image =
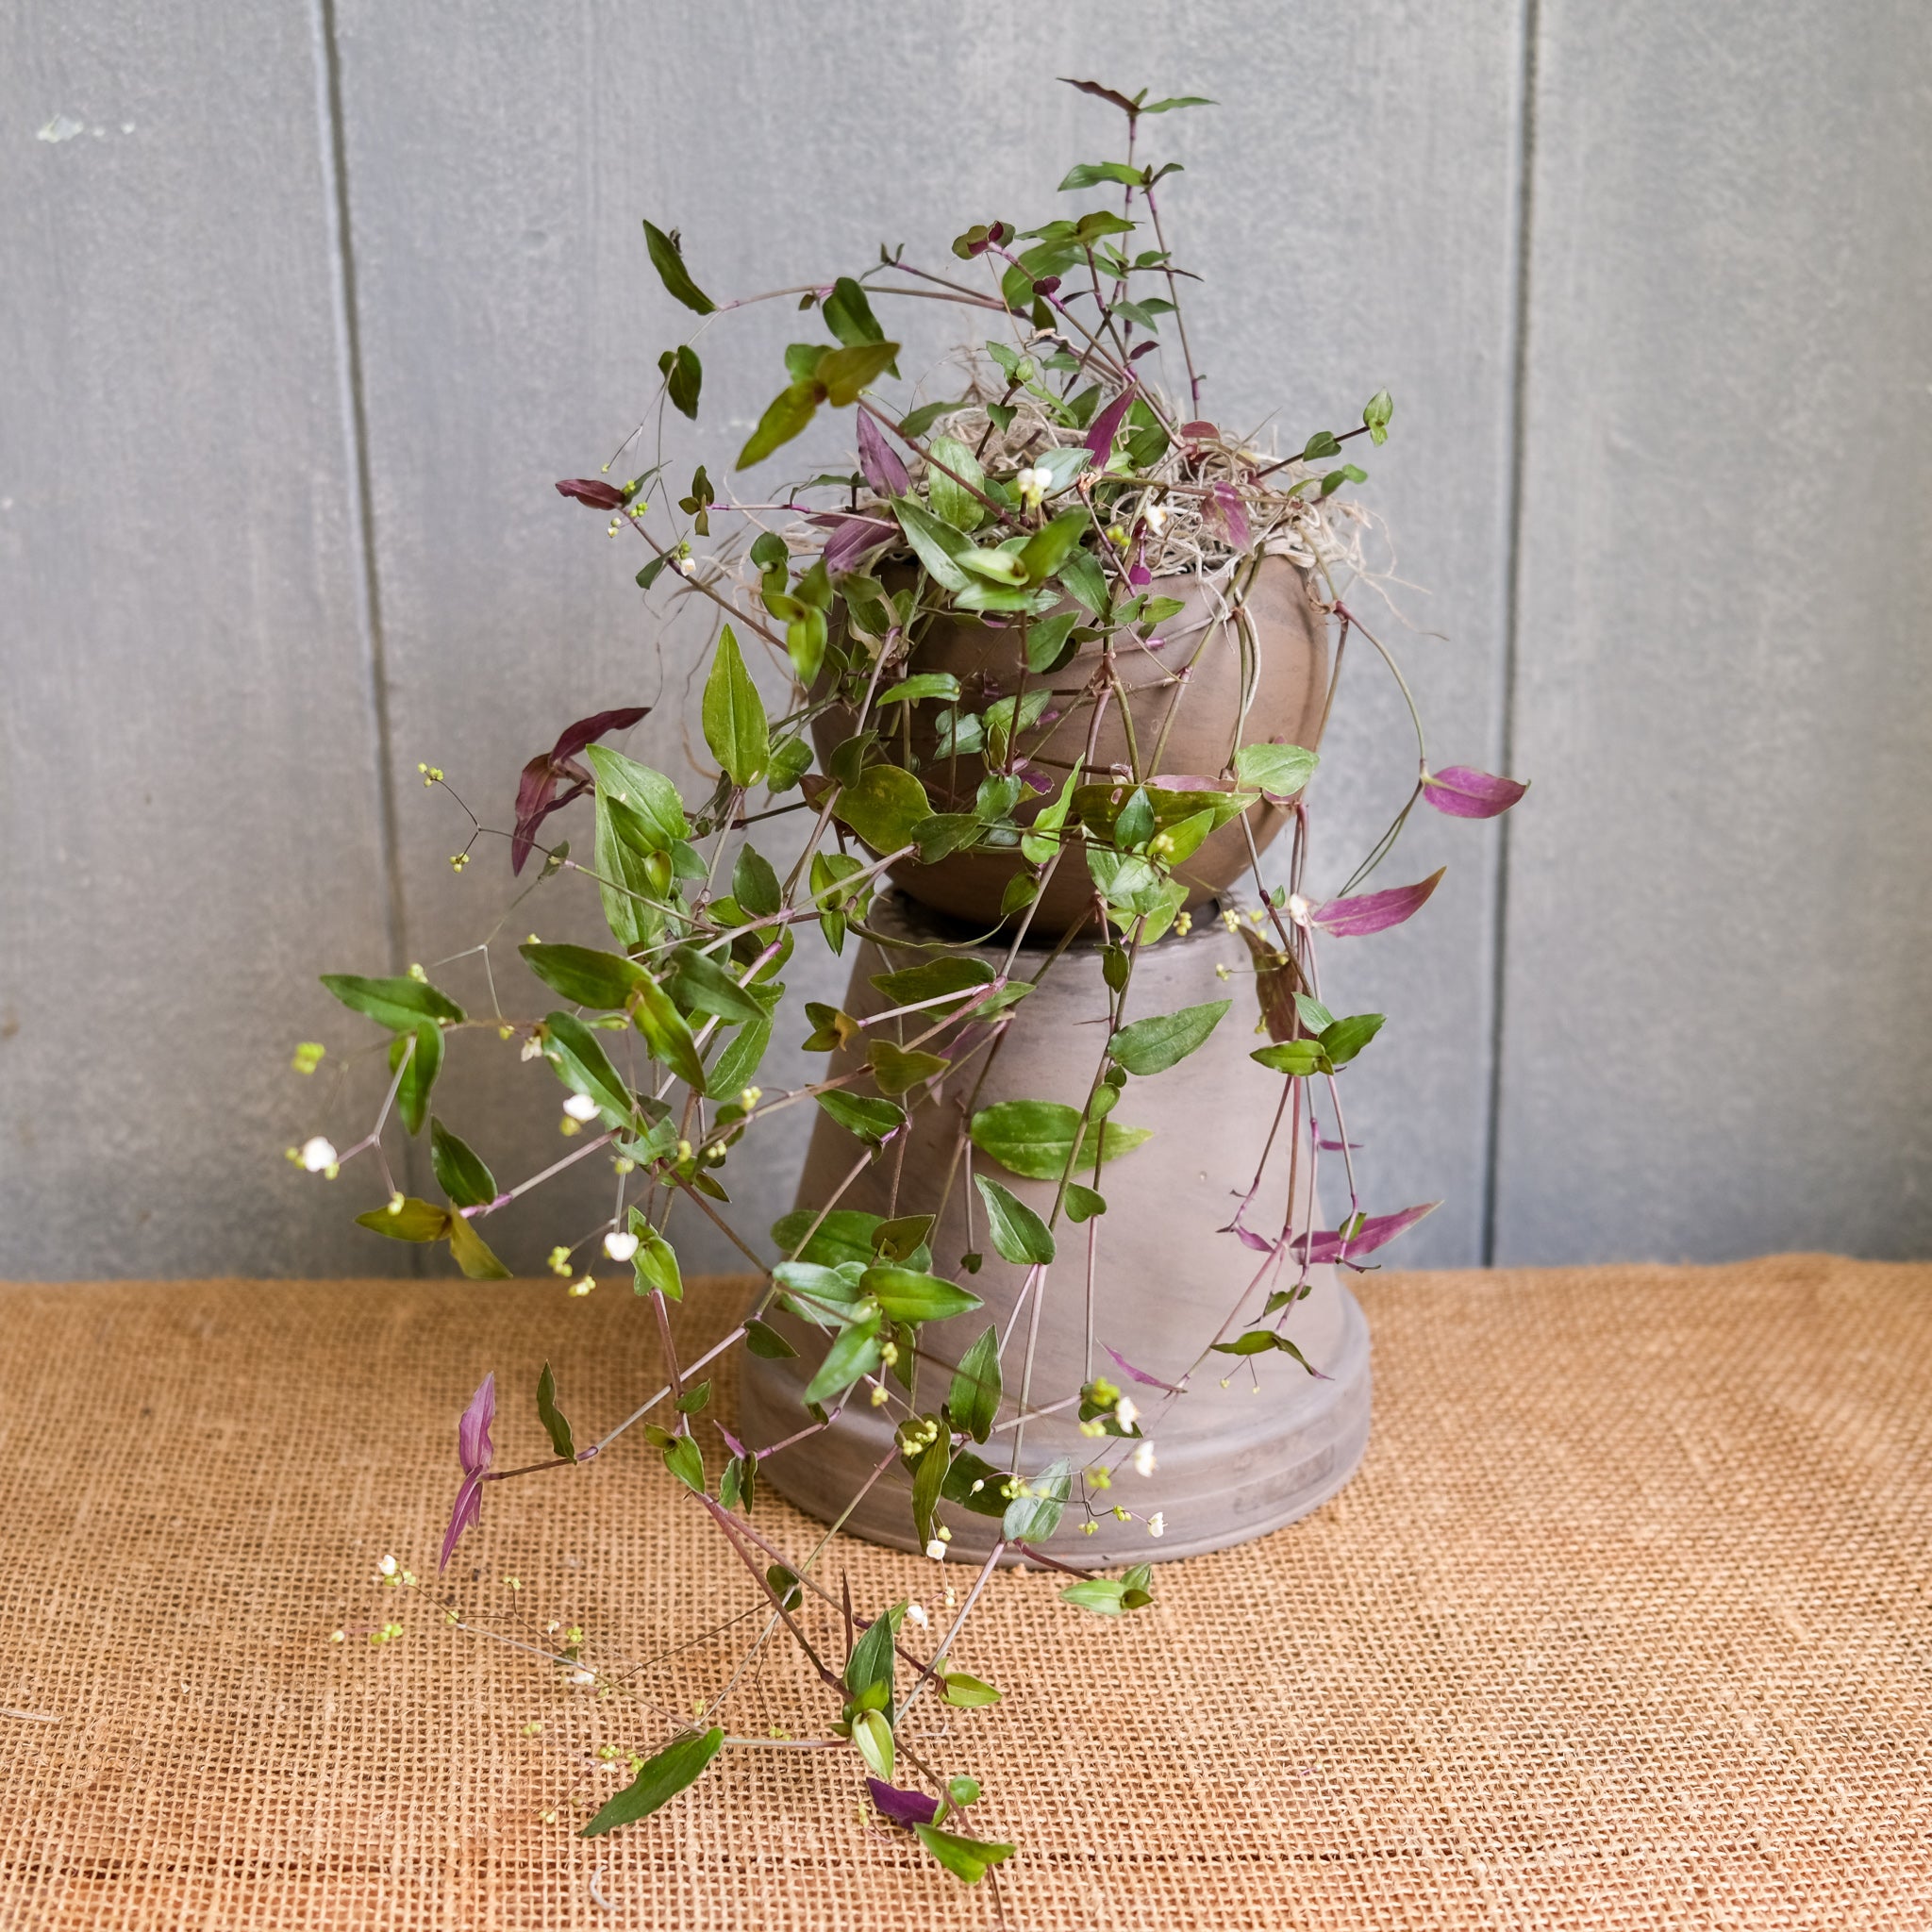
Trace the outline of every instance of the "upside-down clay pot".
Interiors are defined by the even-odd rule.
[[[932,622],[906,664],[908,674],[950,672],[962,687],[961,709],[978,711],[999,697],[1047,688],[1053,695],[1040,722],[1020,735],[1016,754],[1049,791],[1030,791],[1016,816],[1024,825],[1050,799],[1077,760],[1096,783],[1137,768],[1146,776],[1209,778],[1223,771],[1240,743],[1264,741],[1315,745],[1330,671],[1327,619],[1312,602],[1306,574],[1285,558],[1264,557],[1238,571],[1230,586],[1211,591],[1191,575],[1156,578],[1148,595],[1178,599],[1183,608],[1157,628],[1149,643],[1115,638],[1116,661],[1131,719],[1131,737],[1118,699],[1108,699],[1094,735],[1092,684],[1104,653],[1096,641],[1046,676],[1025,674],[1019,625],[994,625],[962,613]],[[998,925],[1006,886],[1025,864],[1018,851],[954,853],[931,865],[903,860],[891,874],[915,898],[984,932]],[[1266,801],[1212,834],[1174,873],[1190,889],[1189,907],[1198,907],[1245,874],[1250,865],[1249,832],[1257,851],[1273,839],[1288,814]],[[978,755],[936,758],[938,703],[912,705],[909,732],[888,737],[887,755],[908,742],[937,811],[970,811],[987,767]],[[1041,892],[1029,930],[1055,938],[1085,917],[1093,893],[1084,865],[1057,865]],[[853,731],[853,712],[835,705],[815,717],[813,730],[822,764]]]
[[[1059,1221],[1057,1257],[1038,1286],[994,1252],[960,1141],[967,1111],[1024,1098],[1084,1105],[1108,1004],[1098,946],[1076,938],[1008,1016],[996,1053],[965,1048],[934,1104],[913,1108],[906,1147],[889,1146],[841,1192],[862,1147],[826,1115],[817,1121],[797,1200],[814,1212],[829,1203],[886,1217],[933,1213],[931,1269],[983,1297],[983,1308],[922,1327],[913,1409],[930,1414],[947,1398],[953,1366],[991,1322],[1003,1337],[1004,1405],[981,1457],[1025,1476],[1061,1455],[1082,1469],[1100,1449],[1117,1472],[1110,1490],[1071,1504],[1045,1549],[1062,1559],[1097,1566],[1186,1556],[1250,1539],[1303,1516],[1346,1482],[1363,1454],[1369,1424],[1370,1367],[1365,1320],[1332,1267],[1271,1261],[1224,1229],[1267,1150],[1284,1083],[1252,1060],[1257,1009],[1243,942],[1213,918],[1141,950],[1127,994],[1128,1021],[1226,998],[1233,1005],[1203,1045],[1171,1070],[1128,1082],[1112,1118],[1153,1137],[1098,1170],[1107,1211],[1080,1226]],[[916,1548],[907,1466],[893,1455],[894,1410],[871,1406],[861,1386],[831,1426],[763,1460],[761,1476],[811,1515],[836,1521],[864,1491],[845,1527],[888,1546]],[[828,1343],[824,1332],[789,1314],[771,1315],[798,1356],[744,1359],[738,1431],[753,1448],[783,1443],[807,1425],[801,1397]],[[1105,1374],[1135,1399],[1155,1459],[1151,1474],[1135,1472],[1132,1445],[1083,1436],[1073,1398],[1092,1374]],[[1261,1320],[1270,1290],[1307,1286],[1283,1329],[1310,1366],[1278,1351],[1241,1358],[1208,1351]],[[958,931],[896,892],[880,896],[868,922],[890,943],[926,944]],[[1246,1224],[1272,1237],[1282,1229],[1291,1193],[1289,1127],[1282,1125]],[[872,976],[924,958],[866,941],[858,949],[844,1009],[859,1018],[889,1008]],[[949,1557],[984,1558],[1000,1533],[999,1519],[948,1502]],[[1056,1184],[1019,1176],[975,1151],[971,1164],[1047,1218]],[[1305,1134],[1292,1185],[1297,1230],[1318,1224]],[[902,1045],[931,1022],[926,1013],[881,1023]],[[1047,949],[1027,944],[1014,964],[1017,977],[1039,973]],[[840,1052],[829,1073],[861,1074],[862,1058]],[[1015,1457],[1018,1403],[1035,1409]],[[977,1274],[962,1271],[961,1257],[975,1249],[985,1257]],[[998,971],[1007,949],[989,945],[977,953]]]

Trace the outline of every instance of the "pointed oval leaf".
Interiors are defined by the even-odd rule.
[[[1108,1049],[1114,1061],[1134,1075],[1150,1075],[1173,1067],[1202,1045],[1230,1008],[1231,1001],[1224,1000],[1183,1008],[1172,1014],[1146,1018],[1127,1025],[1115,1034]]]
[[[1052,1232],[1037,1213],[999,1183],[981,1174],[974,1178],[987,1208],[990,1234],[994,1247],[1004,1259],[1015,1265],[1043,1265],[1053,1262],[1057,1250]]]
[[[586,1838],[597,1837],[650,1815],[698,1779],[724,1744],[725,1734],[722,1727],[714,1726],[705,1732],[681,1738],[647,1761],[628,1787],[606,1803],[579,1834]]]

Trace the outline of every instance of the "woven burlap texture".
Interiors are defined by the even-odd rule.
[[[0,1290],[0,1924],[6,1927],[686,1928],[1109,1927],[1922,1927],[1932,1922],[1932,1270],[1798,1256],[1716,1269],[1623,1268],[1368,1278],[1377,1380],[1375,1432],[1360,1476],[1310,1520],[1254,1544],[1158,1571],[1156,1606],[1122,1623],[1075,1610],[1040,1573],[998,1576],[955,1658],[1008,1693],[995,1710],[922,1709],[917,1750],[984,1783],[974,1825],[1020,1846],[999,1887],[962,1888],[868,1810],[851,1754],[734,1749],[672,1807],[622,1834],[586,1842],[572,1828],[623,1780],[598,1748],[654,1750],[693,1697],[721,1684],[757,1625],[745,1574],[635,1432],[594,1465],[490,1487],[482,1528],[441,1586],[434,1554],[457,1481],[454,1418],[487,1369],[498,1374],[500,1468],[546,1454],[530,1394],[544,1357],[584,1438],[613,1424],[654,1385],[647,1311],[612,1285],[575,1301],[557,1284],[125,1284]],[[783,1645],[732,1704],[735,1727],[821,1736],[833,1712]],[[908,1594],[937,1609],[958,1568],[841,1543],[825,1558],[864,1608]],[[605,1698],[499,1638],[554,1649],[577,1626],[589,1663],[628,1675]],[[722,1331],[745,1285],[696,1282],[677,1320],[693,1339]],[[759,1503],[757,1523],[790,1548],[809,1532],[781,1503]],[[417,1574],[414,1588],[381,1579],[386,1553]]]

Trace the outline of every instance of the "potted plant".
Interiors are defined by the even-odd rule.
[[[970,1707],[998,1696],[944,1661],[1001,1561],[1063,1570],[1071,1607],[1118,1617],[1152,1601],[1151,1560],[1250,1536],[1306,1511],[1349,1474],[1367,1431],[1367,1336],[1341,1280],[1428,1210],[1374,1211],[1359,1191],[1342,1107],[1347,1070],[1383,1025],[1324,989],[1318,952],[1411,917],[1440,878],[1362,892],[1418,802],[1457,817],[1493,817],[1522,794],[1511,780],[1425,762],[1385,835],[1333,894],[1313,891],[1308,788],[1351,640],[1396,667],[1347,601],[1363,475],[1345,445],[1384,442],[1392,404],[1378,392],[1346,432],[1316,431],[1287,455],[1259,452],[1203,401],[1158,198],[1173,171],[1139,152],[1148,119],[1207,104],[1074,83],[1123,112],[1119,158],[1077,164],[1059,185],[1075,210],[1024,230],[1003,218],[968,225],[940,269],[898,254],[798,291],[804,334],[736,467],[758,470],[824,412],[847,412],[852,466],[753,496],[675,472],[660,447],[666,408],[695,419],[704,384],[697,341],[717,312],[675,233],[643,225],[664,288],[705,324],[662,357],[657,458],[631,478],[569,478],[557,488],[644,546],[641,588],[706,601],[718,612],[701,712],[716,774],[701,796],[608,742],[644,715],[633,706],[578,720],[525,767],[508,840],[512,871],[591,878],[611,936],[605,948],[528,941],[518,950],[545,993],[523,1018],[477,1021],[425,977],[327,977],[332,992],[389,1031],[391,1081],[374,1129],[341,1153],[319,1136],[293,1158],[329,1174],[366,1153],[386,1195],[358,1218],[378,1235],[446,1245],[468,1275],[500,1275],[488,1222],[548,1175],[506,1189],[431,1107],[448,1041],[489,1030],[555,1070],[577,1158],[608,1160],[619,1178],[617,1213],[559,1241],[552,1265],[568,1277],[586,1251],[629,1267],[665,1352],[667,1384],[637,1416],[580,1448],[546,1371],[535,1402],[558,1471],[603,1453],[634,1424],[740,1558],[769,1611],[766,1633],[803,1644],[825,1689],[823,1731],[849,1742],[879,1809],[970,1882],[1012,1850],[972,1825],[973,1778],[909,1758],[899,1720],[922,1693]],[[848,1609],[752,1518],[767,1485],[858,1532],[974,1567],[950,1627],[921,1632],[906,1602]],[[680,1360],[667,1307],[684,1293],[674,1213],[723,1226],[759,1272],[752,1307],[702,1359]],[[760,1124],[801,1104],[818,1114],[799,1205],[767,1235],[733,1225],[722,1171],[758,1152]],[[951,394],[908,406],[881,307],[944,298],[984,327],[972,373]],[[729,1738],[716,1702],[583,1827],[592,1836],[643,1817],[700,1775]],[[459,1421],[460,1484],[442,1559],[478,1519],[493,1465],[494,1377]],[[853,950],[853,986],[841,1007],[788,1001],[782,974],[800,943]],[[394,1188],[382,1146],[390,1113],[428,1141],[441,1201]],[[829,1057],[823,1077],[785,1093],[759,1088],[761,1061],[781,1026]],[[744,1355],[738,1415],[715,1414],[707,1372],[727,1348]],[[791,689],[770,707],[745,659],[759,653]],[[1261,854],[1285,833],[1289,858],[1271,885]],[[1317,1173],[1346,1209],[1323,1225]]]

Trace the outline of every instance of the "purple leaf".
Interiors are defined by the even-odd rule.
[[[459,1460],[464,1473],[441,1547],[439,1569],[445,1569],[465,1530],[480,1521],[481,1484],[494,1458],[491,1434],[495,1406],[494,1372],[487,1375],[460,1417],[458,1426]]]
[[[545,818],[591,788],[590,776],[571,761],[591,743],[608,731],[627,728],[647,715],[650,707],[633,707],[603,711],[576,721],[562,731],[550,753],[538,755],[525,765],[520,779],[511,850],[513,874],[520,873],[533,846],[536,832]],[[571,789],[558,797],[556,787],[565,777],[574,781]]]
[[[1310,916],[1315,926],[1336,937],[1366,936],[1392,927],[1409,919],[1431,896],[1446,868],[1440,868],[1433,874],[1413,885],[1330,902],[1316,908]]]
[[[1219,1231],[1235,1233],[1244,1245],[1255,1251],[1262,1253],[1274,1253],[1277,1243],[1236,1222]]]
[[[1216,481],[1212,487],[1213,501],[1230,548],[1240,551],[1247,549],[1252,540],[1251,532],[1240,495],[1231,484],[1225,481]]]
[[[459,1489],[441,1547],[438,1572],[444,1571],[463,1534],[480,1520],[481,1475],[465,1476]]]
[[[714,1419],[713,1424],[732,1454],[741,1458],[745,1456],[744,1444],[722,1423]]]
[[[1119,393],[1102,411],[1094,421],[1085,440],[1085,444],[1096,467],[1104,468],[1111,455],[1114,439],[1132,406],[1137,391],[1130,386]]]
[[[910,486],[908,474],[902,459],[887,441],[872,418],[862,412],[858,416],[857,429],[858,459],[861,471],[870,486],[881,496],[899,497],[908,494]]]
[[[1498,816],[1518,802],[1528,789],[1525,784],[1467,767],[1450,767],[1423,777],[1425,801],[1444,815],[1466,819],[1486,819]]]
[[[555,486],[559,494],[600,509],[616,510],[624,508],[625,499],[622,491],[606,482],[590,478],[559,479]]]
[[[1102,1343],[1102,1347],[1118,1367],[1138,1383],[1177,1394],[1183,1391],[1174,1385],[1169,1384],[1135,1366],[1109,1345]]]
[[[495,1405],[494,1372],[486,1376],[460,1418],[458,1427],[459,1459],[466,1475],[479,1475],[491,1466],[493,1450],[490,1433],[493,1423]]]
[[[1182,437],[1191,441],[1217,441],[1220,438],[1220,431],[1215,424],[1204,420],[1189,421],[1179,426]]]
[[[1149,339],[1136,345],[1129,353],[1128,358],[1130,362],[1155,351],[1159,345],[1157,340]]]
[[[560,734],[550,755],[552,760],[558,763],[575,757],[591,744],[610,731],[626,729],[646,716],[650,707],[630,707],[601,711],[575,722]]]
[[[854,571],[865,557],[896,538],[899,533],[897,524],[857,516],[843,516],[836,519],[836,527],[824,546],[824,558],[828,574],[841,575]]]
[[[1129,585],[1136,590],[1144,590],[1150,586],[1153,580],[1152,573],[1144,563],[1137,560],[1130,568],[1128,574]]]
[[[866,1781],[875,1808],[879,1814],[893,1823],[905,1825],[930,1824],[938,1812],[938,1800],[918,1791],[901,1789],[869,1775]]]
[[[1354,1234],[1344,1237],[1340,1230],[1323,1231],[1299,1237],[1289,1245],[1297,1258],[1305,1257],[1313,1264],[1344,1262],[1385,1246],[1441,1205],[1432,1201],[1391,1214],[1365,1218]]]
[[[1118,92],[1094,81],[1081,80],[1066,76],[1058,76],[1062,83],[1116,106],[1127,113],[1131,120],[1139,114],[1138,104]]]

